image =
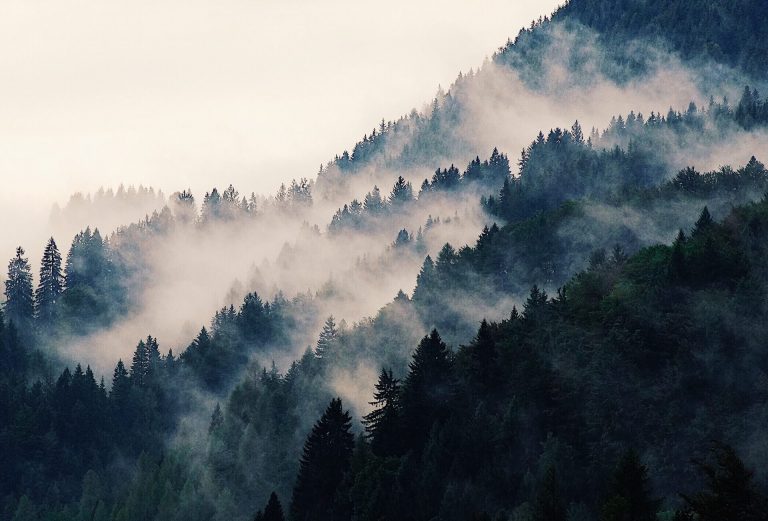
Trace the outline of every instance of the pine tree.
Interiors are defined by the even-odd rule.
[[[152,376],[159,370],[161,358],[159,352],[159,347],[156,339],[148,335],[146,341],[143,340],[139,342],[134,352],[131,366],[130,375],[132,382],[137,385],[141,386],[149,384]]]
[[[768,510],[768,498],[758,491],[753,481],[753,472],[747,469],[732,447],[721,443],[716,443],[711,447],[711,461],[694,460],[694,464],[699,468],[706,479],[706,490],[691,496],[684,495],[683,497],[691,511],[696,514],[699,521],[720,521],[732,519],[742,521],[765,521]]]
[[[539,486],[534,507],[534,521],[566,521],[567,518],[566,509],[561,496],[556,472],[554,467],[549,467],[546,472],[542,481]]]
[[[630,450],[621,459],[610,482],[607,498],[603,505],[601,519],[605,521],[655,521],[661,502],[652,497],[647,467],[641,463],[636,451]]]
[[[401,417],[400,394],[401,388],[399,379],[394,378],[391,370],[382,369],[375,387],[374,400],[370,403],[375,409],[363,417],[363,422],[366,432],[366,436],[371,442],[371,448],[377,456],[387,456],[400,455],[400,427]]]
[[[64,284],[64,278],[62,272],[62,257],[52,236],[46,245],[41,262],[39,284],[35,293],[36,317],[40,320],[48,322],[53,319],[57,302],[63,290]]]
[[[338,330],[333,316],[329,316],[324,325],[318,339],[315,351],[316,358],[324,358],[328,353],[333,343],[338,335]]]
[[[446,419],[454,396],[454,381],[452,355],[434,328],[430,334],[423,338],[413,355],[408,374],[403,384],[402,395],[403,425],[407,439],[407,448],[421,449],[435,423]]]
[[[351,431],[351,418],[348,412],[343,411],[341,400],[337,398],[332,400],[323,415],[313,428],[305,443],[290,508],[292,521],[336,521],[343,517],[345,506],[338,503],[337,493],[345,475],[349,471],[354,442],[354,437]]]
[[[366,195],[364,199],[363,206],[366,213],[372,216],[380,215],[384,209],[385,205],[378,187],[374,186],[373,190]]]
[[[219,403],[217,403],[211,416],[208,432],[211,434],[219,430],[224,422],[224,417]]]
[[[24,256],[24,248],[18,247],[16,251],[16,256],[9,262],[7,279],[5,282],[5,312],[8,319],[12,320],[19,324],[24,324],[33,318],[34,314],[34,304],[32,280],[32,276],[28,260]]]
[[[272,492],[270,496],[267,504],[264,510],[263,517],[263,521],[285,521],[285,519],[283,511],[282,506],[275,492]]]
[[[713,219],[707,207],[705,206],[702,211],[699,218],[695,224],[692,233],[692,237],[697,237],[701,235],[706,233],[710,229],[711,229],[714,223]]]
[[[113,402],[121,404],[125,403],[128,399],[131,384],[131,380],[122,360],[120,359],[116,365],[113,374],[113,379],[110,394],[110,398]]]
[[[389,198],[389,203],[395,206],[407,203],[413,200],[413,189],[411,183],[406,181],[401,175],[394,185]]]
[[[499,381],[498,364],[496,346],[491,325],[484,319],[481,324],[476,337],[467,349],[469,358],[469,374],[472,381],[477,387],[485,392],[492,392],[497,389]]]

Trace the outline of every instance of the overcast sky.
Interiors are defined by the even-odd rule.
[[[195,193],[232,182],[243,192],[273,192],[281,181],[297,176],[313,176],[320,165],[367,133],[381,118],[394,119],[429,100],[440,85],[449,85],[459,72],[476,66],[532,19],[553,10],[557,0],[475,0],[453,1],[411,0],[368,1],[364,0],[1,0],[0,5],[0,173],[2,180],[0,220],[7,222],[22,203],[46,213],[54,200],[65,203],[70,193],[126,184],[152,185],[168,192],[190,186]],[[4,240],[17,243],[24,238],[14,227],[6,230]]]

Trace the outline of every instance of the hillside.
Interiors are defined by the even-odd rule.
[[[52,237],[34,269],[22,247],[8,264],[0,335],[0,520],[432,521],[688,521],[765,520],[768,510],[766,358],[768,270],[768,171],[761,161],[768,142],[768,103],[758,90],[765,78],[767,7],[758,1],[572,1],[520,33],[478,70],[462,75],[424,110],[378,126],[351,149],[321,167],[317,179],[293,179],[272,195],[243,195],[232,185],[196,196],[186,190],[171,194],[163,208],[109,232],[87,227],[61,250]],[[165,196],[143,187],[138,195],[76,196],[60,215],[98,215],[105,223],[166,202]]]

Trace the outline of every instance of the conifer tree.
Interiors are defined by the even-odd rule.
[[[348,412],[343,411],[341,400],[337,398],[332,400],[323,415],[313,428],[305,443],[290,508],[292,521],[335,521],[343,518],[345,507],[337,501],[337,493],[345,475],[349,471],[354,442],[354,437],[351,431],[351,418]]]
[[[371,442],[371,448],[376,455],[383,456],[399,455],[400,451],[400,427],[401,417],[400,394],[400,381],[394,377],[391,370],[382,369],[375,387],[374,400],[370,403],[375,409],[363,417],[363,422],[366,432],[366,436]]]
[[[692,496],[682,495],[690,511],[694,513],[699,521],[720,521],[732,519],[742,521],[765,521],[768,510],[768,498],[758,490],[753,481],[753,471],[747,469],[732,447],[721,443],[713,443],[710,461],[694,460],[694,464],[699,468],[706,479],[706,489]]]
[[[567,517],[566,509],[562,498],[560,494],[559,485],[555,469],[551,465],[547,470],[539,487],[534,507],[534,521],[566,521]]]
[[[454,393],[453,363],[451,354],[435,328],[429,335],[423,338],[413,355],[413,359],[409,365],[409,373],[404,382],[402,392],[403,426],[408,447],[420,449],[428,436],[433,424],[445,419],[449,412]]]
[[[5,313],[8,318],[20,324],[24,324],[33,318],[34,314],[34,303],[32,281],[32,276],[28,260],[24,256],[24,249],[18,246],[15,257],[10,260],[8,267],[8,274],[5,284]]]
[[[695,237],[699,236],[707,232],[714,225],[714,221],[707,207],[705,206],[701,213],[699,219],[695,222],[694,228],[692,232],[692,236]]]
[[[113,379],[110,394],[110,398],[117,403],[123,403],[127,400],[131,383],[129,375],[121,358],[116,365],[113,374]]]
[[[609,484],[609,491],[606,500],[603,505],[601,517],[602,521],[655,521],[658,510],[661,502],[652,497],[647,467],[641,463],[637,453],[633,450],[629,450],[620,460]]]
[[[224,423],[224,417],[219,403],[217,403],[212,414],[208,430],[209,434],[211,434],[218,430]]]
[[[329,316],[325,322],[322,330],[319,336],[315,351],[316,358],[324,358],[328,353],[328,351],[332,344],[338,336],[338,330],[333,316]]]
[[[469,375],[476,386],[484,391],[492,392],[496,390],[499,379],[496,346],[491,325],[484,319],[481,324],[476,337],[468,348],[469,362]]]
[[[413,189],[411,183],[406,181],[401,175],[394,185],[389,198],[389,202],[394,206],[400,205],[409,202],[413,200]]]
[[[285,519],[282,506],[275,492],[272,492],[263,512],[259,518],[257,514],[257,519],[261,519],[263,521],[285,521]]]
[[[62,257],[52,236],[46,245],[41,262],[39,283],[35,293],[36,317],[40,320],[49,321],[54,317],[55,308],[64,286],[64,278],[62,272]]]

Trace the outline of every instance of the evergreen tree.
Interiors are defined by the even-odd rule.
[[[323,358],[327,356],[328,352],[338,335],[338,330],[333,316],[329,316],[325,322],[322,330],[319,336],[315,351],[316,358]]]
[[[323,415],[313,428],[305,443],[290,508],[292,521],[338,521],[345,518],[346,506],[338,502],[337,495],[340,486],[350,467],[351,457],[354,445],[354,437],[351,431],[351,418],[348,412],[343,411],[341,400],[337,398],[332,400]]]
[[[217,403],[212,414],[208,429],[209,435],[219,430],[224,422],[224,417],[219,403]]]
[[[655,521],[661,502],[652,497],[647,467],[641,463],[636,451],[630,450],[620,460],[609,485],[609,489],[607,498],[603,505],[601,517],[602,521]]]
[[[696,237],[700,236],[710,230],[714,224],[714,221],[707,207],[705,206],[695,224],[692,232],[692,236]]]
[[[9,261],[8,270],[8,274],[5,284],[5,313],[8,318],[20,324],[24,324],[33,318],[34,314],[34,304],[32,280],[32,276],[28,260],[24,256],[24,248],[18,247],[16,251],[16,256]]]
[[[161,358],[159,352],[159,347],[156,339],[148,335],[146,341],[143,340],[139,342],[134,352],[130,373],[131,381],[136,385],[142,386],[150,383],[151,378],[157,371],[160,365]]]
[[[382,369],[378,381],[375,386],[374,401],[369,403],[375,408],[363,418],[367,438],[371,440],[371,449],[377,456],[391,456],[400,454],[400,427],[401,417],[400,394],[401,387],[398,379],[394,378],[391,370]]]
[[[547,470],[542,481],[539,485],[539,489],[536,498],[534,509],[534,521],[566,521],[567,517],[566,509],[562,498],[560,494],[559,485],[555,469],[551,465]]]
[[[129,395],[131,382],[128,372],[125,367],[123,361],[119,360],[114,369],[112,385],[110,393],[110,397],[114,403],[125,403],[127,400]]]
[[[381,214],[385,207],[385,203],[382,198],[380,190],[377,186],[374,186],[373,190],[366,195],[363,204],[364,209],[367,214],[374,216]]]
[[[430,334],[423,338],[413,355],[413,359],[409,365],[409,372],[403,384],[402,399],[404,436],[408,448],[421,449],[435,423],[446,419],[449,413],[454,391],[453,363],[451,353],[434,328]]]
[[[720,521],[732,519],[742,521],[765,521],[768,510],[768,498],[757,489],[753,481],[753,471],[747,469],[732,447],[721,443],[715,443],[712,448],[710,461],[694,460],[694,464],[699,468],[706,479],[706,489],[691,496],[683,496],[690,510],[695,513],[699,521]]]
[[[413,189],[411,183],[406,181],[401,175],[394,185],[389,198],[389,202],[394,206],[405,204],[413,200]]]
[[[275,492],[272,492],[262,514],[260,518],[257,515],[257,519],[264,521],[285,521],[285,519],[282,506]]]
[[[41,320],[47,322],[51,321],[54,316],[55,308],[64,286],[64,278],[62,272],[62,257],[52,236],[46,245],[41,262],[39,283],[35,293],[36,317]]]
[[[469,360],[469,376],[476,387],[483,391],[483,394],[494,392],[498,387],[499,379],[497,354],[495,341],[493,335],[492,326],[485,320],[483,320],[475,338],[467,349]]]

